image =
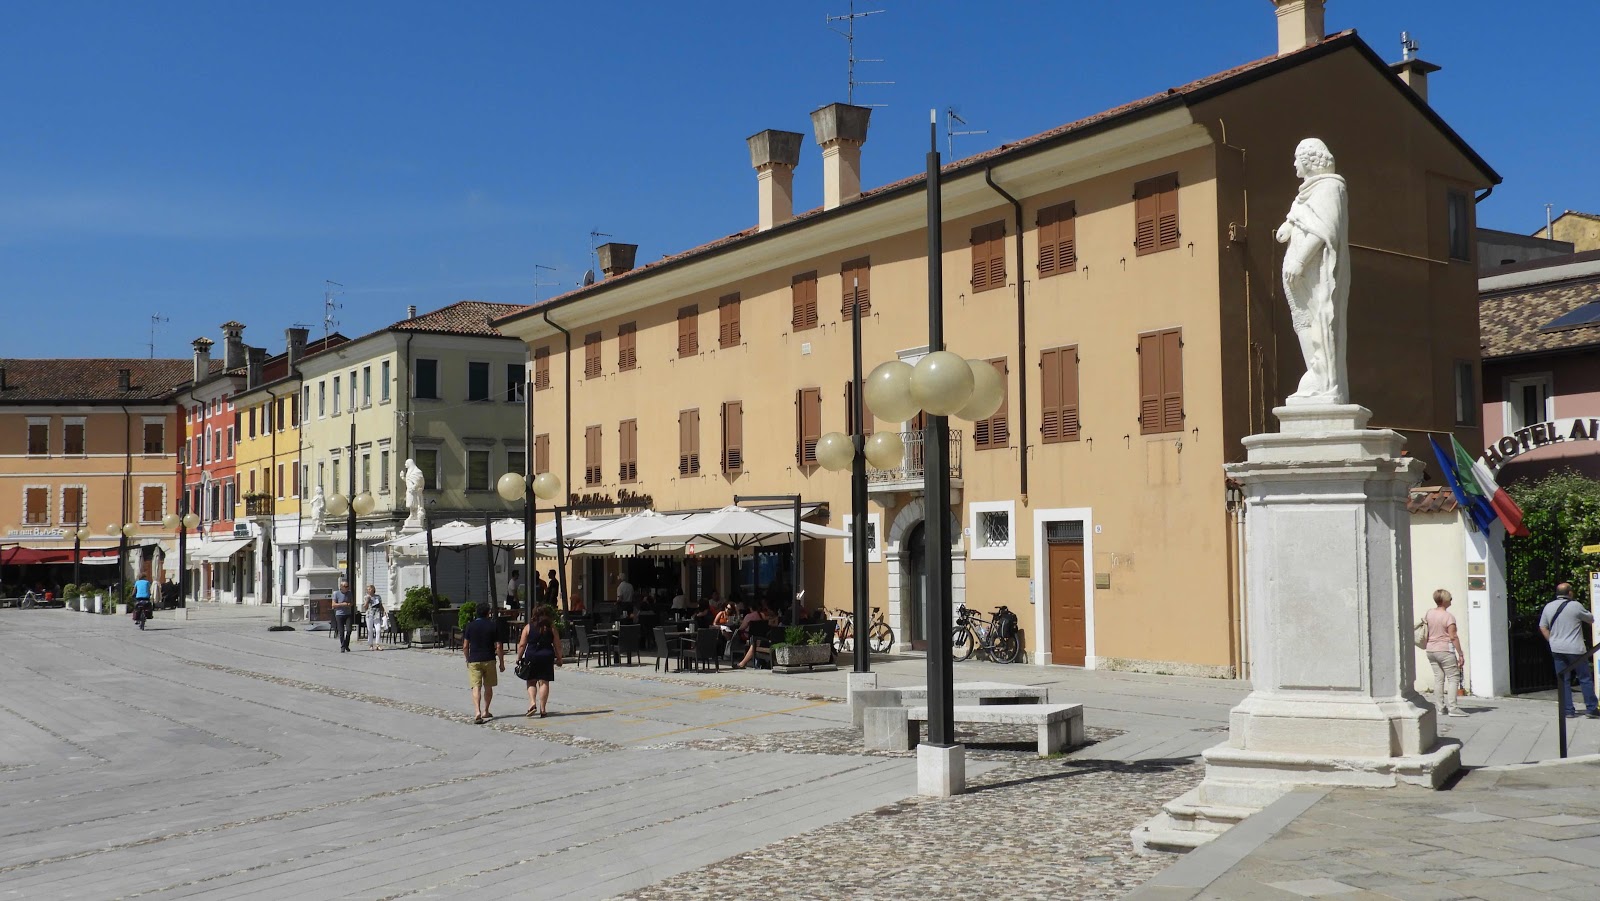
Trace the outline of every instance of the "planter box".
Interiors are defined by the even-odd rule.
[[[830,647],[825,645],[791,645],[773,648],[775,666],[790,667],[804,667],[825,665],[829,663],[831,658]]]
[[[115,607],[117,615],[126,615],[129,611],[129,605],[124,603],[117,603]]]

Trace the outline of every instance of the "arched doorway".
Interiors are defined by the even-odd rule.
[[[925,523],[919,522],[911,531],[906,541],[905,567],[902,576],[905,604],[903,621],[906,625],[906,637],[913,650],[926,650],[928,642],[925,632],[925,613],[927,593],[927,566],[925,540]]]

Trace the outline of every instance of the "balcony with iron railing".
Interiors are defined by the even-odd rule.
[[[868,493],[919,492],[923,487],[925,472],[925,432],[918,430],[899,433],[904,446],[901,466],[890,469],[880,469],[867,464]],[[962,432],[951,428],[949,432],[948,467],[952,489],[960,489],[962,472]]]
[[[261,517],[269,517],[274,515],[275,511],[273,498],[267,494],[245,494],[244,499],[246,518]]]

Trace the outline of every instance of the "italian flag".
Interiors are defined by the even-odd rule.
[[[1486,501],[1504,525],[1509,535],[1526,536],[1531,534],[1523,522],[1523,513],[1506,491],[1498,485],[1487,465],[1472,457],[1452,434],[1451,439],[1460,485],[1469,494]]]

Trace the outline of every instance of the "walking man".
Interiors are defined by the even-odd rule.
[[[1569,718],[1577,716],[1571,696],[1570,677],[1565,671],[1570,667],[1576,670],[1588,718],[1600,719],[1590,662],[1582,629],[1583,624],[1594,622],[1594,616],[1572,597],[1570,583],[1563,582],[1556,586],[1554,599],[1545,606],[1540,618],[1539,627],[1550,646],[1557,675],[1559,698],[1563,715]]]
[[[332,594],[332,607],[334,618],[334,626],[340,645],[340,652],[349,652],[350,635],[355,605],[348,580],[341,580],[338,589]]]
[[[474,723],[481,724],[492,717],[490,707],[497,678],[495,662],[498,657],[498,671],[504,671],[504,646],[500,643],[498,624],[488,619],[488,604],[476,608],[475,618],[464,631],[463,650],[467,665],[475,716]]]

